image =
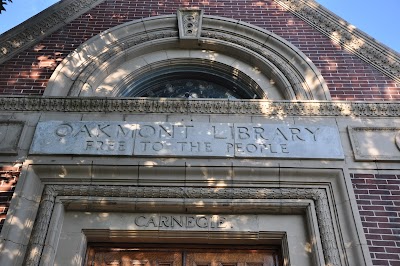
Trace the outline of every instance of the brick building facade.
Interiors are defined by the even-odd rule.
[[[101,261],[107,263],[107,256],[122,263],[123,259],[103,247],[122,248],[151,244],[159,249],[167,243],[181,250],[183,245],[190,244],[196,249],[210,247],[233,250],[244,245],[247,249],[270,248],[277,257],[269,265],[400,265],[400,104],[400,55],[356,29],[313,1],[293,0],[241,1],[146,1],[110,0],[64,0],[17,27],[0,36],[0,102],[1,202],[1,265],[78,265]],[[178,99],[181,87],[190,80],[199,85],[190,96]],[[221,87],[217,98],[228,98],[215,100],[203,86]],[[195,217],[193,227],[188,226],[190,217]],[[204,91],[206,99],[194,99]],[[178,228],[172,229],[174,220]]]

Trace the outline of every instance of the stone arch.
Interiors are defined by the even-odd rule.
[[[137,76],[158,67],[176,66],[183,62],[197,62],[201,65],[212,68],[217,65],[221,68],[229,69],[233,77],[245,77],[250,87],[257,87],[261,92],[262,98],[277,100],[330,100],[329,90],[321,74],[312,62],[298,49],[289,42],[266,30],[240,21],[214,16],[200,16],[200,21],[197,38],[186,38],[182,36],[182,28],[175,15],[165,15],[138,20],[126,23],[108,30],[90,39],[65,58],[57,68],[51,77],[45,92],[46,96],[128,97],[126,88]]]

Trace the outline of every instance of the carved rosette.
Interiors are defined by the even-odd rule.
[[[94,186],[84,185],[52,185],[45,187],[42,199],[27,250],[25,261],[25,265],[39,265],[42,251],[44,247],[46,234],[49,226],[56,196],[77,196],[110,197],[145,198],[175,198],[198,199],[307,199],[314,200],[325,260],[326,265],[339,266],[341,263],[339,252],[333,229],[333,223],[326,193],[324,189],[308,188],[243,188],[221,188],[217,190],[213,188],[185,187],[147,187],[125,186],[108,186],[98,185]]]

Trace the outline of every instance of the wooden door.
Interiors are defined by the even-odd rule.
[[[274,250],[233,249],[170,249],[161,248],[153,249],[129,249],[91,248],[88,255],[87,266],[279,266],[278,253]]]
[[[273,252],[264,250],[222,250],[224,251],[192,252],[187,252],[184,266],[278,266],[277,256]]]
[[[117,249],[109,250],[100,250],[95,251],[91,259],[88,263],[89,265],[98,266],[182,266],[182,257],[181,252],[173,251],[130,250],[121,250]]]

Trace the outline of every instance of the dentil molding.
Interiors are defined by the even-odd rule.
[[[353,27],[343,20],[312,0],[274,0],[285,9],[306,22],[319,31],[334,41],[339,43],[349,52],[357,56],[396,81],[400,83],[400,55],[395,51],[376,41],[371,37],[359,30]],[[54,5],[11,30],[0,36],[0,63],[4,62],[23,50],[32,46],[47,36],[86,12],[95,6],[106,0],[65,0]]]
[[[122,113],[187,114],[215,114],[238,115],[257,115],[282,117],[289,116],[343,116],[366,117],[400,117],[400,102],[362,102],[340,101],[281,101],[259,100],[232,100],[210,99],[177,99],[155,98],[127,98],[53,97],[8,97],[4,96],[0,98],[0,112],[81,112]]]

